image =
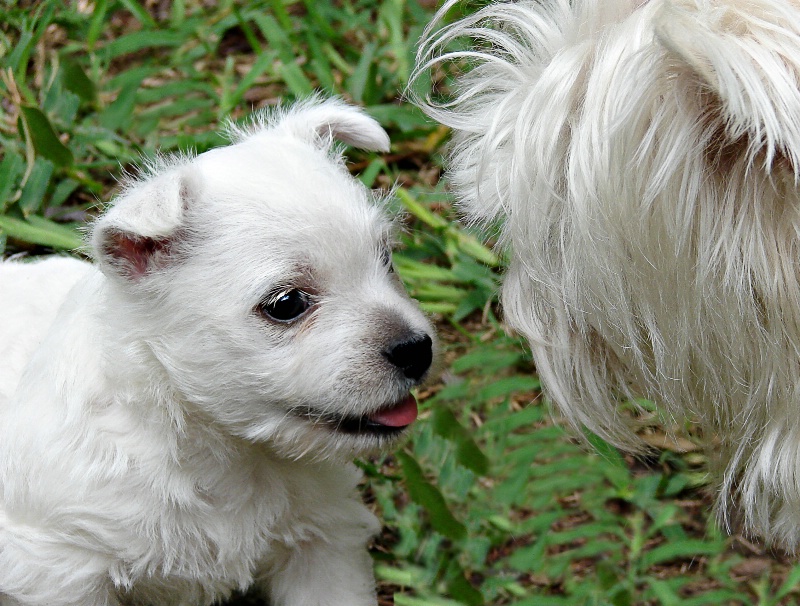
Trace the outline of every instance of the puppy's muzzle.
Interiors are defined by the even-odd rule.
[[[384,354],[387,360],[401,371],[404,376],[418,383],[431,366],[433,357],[432,338],[427,334],[414,336],[410,339],[393,344]]]

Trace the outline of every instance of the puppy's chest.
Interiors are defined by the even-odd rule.
[[[275,541],[280,539],[282,526],[291,524],[291,495],[279,478],[265,477],[250,470],[231,470],[226,477],[216,480],[204,478],[195,481],[191,487],[173,485],[169,500],[159,499],[142,512],[142,520],[135,533],[136,552],[126,557],[121,579],[134,584],[151,579],[164,581],[196,579],[208,592],[210,587],[231,588],[250,583],[254,572],[273,550]]]
[[[165,553],[172,556],[173,566],[179,574],[192,569],[213,569],[224,575],[230,569],[234,575],[243,563],[251,563],[268,551],[270,543],[275,539],[275,527],[285,515],[279,503],[272,503],[267,495],[253,495],[245,499],[238,495],[211,495],[199,493],[204,500],[190,509],[178,506],[162,514],[163,527],[161,541]]]
[[[265,519],[258,506],[252,505],[247,507],[211,509],[200,511],[189,511],[182,507],[164,511],[158,538],[145,537],[138,558],[119,562],[119,569],[109,571],[122,603],[131,606],[209,604],[227,596],[235,589],[251,586],[273,549],[274,539],[271,529],[271,519]]]

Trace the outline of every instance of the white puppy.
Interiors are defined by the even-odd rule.
[[[572,423],[586,426],[618,445],[636,447],[628,416],[614,410],[621,398],[650,397],[677,418],[698,421],[709,438],[717,435],[721,512],[741,504],[747,528],[792,550],[800,546],[800,74],[800,5],[792,0],[547,0],[490,5],[470,18],[427,34],[418,56],[421,70],[444,60],[473,66],[457,83],[449,104],[428,104],[429,114],[455,129],[450,175],[466,214],[479,223],[502,222],[501,241],[511,254],[502,297],[508,322],[528,338],[546,389]],[[447,51],[446,44],[465,36],[471,39],[464,50]]]
[[[165,161],[131,184],[93,227],[91,243],[98,266],[67,258],[0,266],[0,604],[37,606],[206,605],[255,583],[274,606],[368,606],[376,602],[371,560],[365,547],[380,525],[355,494],[359,475],[347,458],[390,445],[416,417],[416,403],[408,391],[427,376],[434,348],[431,326],[390,269],[391,224],[370,192],[348,174],[333,139],[371,150],[387,150],[388,136],[373,119],[337,101],[311,101],[233,132],[235,144],[193,157]]]

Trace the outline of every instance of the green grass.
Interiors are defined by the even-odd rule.
[[[710,488],[704,485],[701,453],[669,450],[644,462],[628,458],[595,439],[589,450],[553,421],[528,355],[518,340],[506,335],[498,321],[495,298],[502,261],[456,221],[440,174],[440,153],[447,134],[400,99],[412,66],[415,43],[434,7],[413,0],[314,2],[267,1],[203,3],[184,0],[168,3],[106,0],[84,3],[45,1],[30,7],[4,2],[0,19],[0,251],[43,255],[80,246],[80,228],[114,192],[119,174],[155,151],[201,151],[223,143],[217,132],[222,121],[243,119],[251,110],[323,90],[361,104],[390,130],[393,149],[386,155],[350,153],[353,168],[368,186],[397,187],[395,208],[406,212],[408,227],[394,261],[409,290],[438,321],[444,349],[443,381],[421,392],[422,417],[408,443],[397,453],[361,464],[366,473],[365,495],[386,524],[373,550],[382,603],[404,606],[594,604],[788,604],[798,602],[800,568],[737,537],[729,538],[717,531],[709,514]],[[654,437],[669,435],[654,417],[650,430]]]

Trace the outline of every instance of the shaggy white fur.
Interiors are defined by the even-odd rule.
[[[369,149],[388,149],[388,136],[372,118],[340,102],[315,100],[262,117],[246,130],[233,130],[235,144],[196,156],[157,162],[143,179],[132,181],[92,229],[91,242],[97,265],[60,257],[34,263],[0,262],[0,555],[0,605],[9,606],[206,605],[254,584],[277,606],[366,606],[376,604],[371,559],[365,547],[380,525],[356,495],[359,474],[348,458],[391,445],[416,416],[416,404],[408,391],[426,377],[435,348],[431,326],[392,272],[389,254],[393,227],[377,200],[348,173],[333,145],[334,138]]]
[[[618,445],[636,449],[637,440],[616,408],[620,400],[643,396],[656,401],[678,419],[690,418],[719,440],[720,511],[726,520],[733,504],[740,506],[747,529],[791,550],[800,546],[800,223],[800,5],[790,0],[547,0],[494,4],[454,24],[428,29],[418,54],[419,71],[447,61],[470,65],[448,100],[420,102],[431,116],[455,130],[449,172],[462,208],[475,223],[501,223],[501,243],[511,256],[502,295],[507,320],[528,339],[547,391],[573,425],[586,426]],[[466,50],[447,50],[452,41],[467,37]],[[442,7],[439,18],[452,8],[454,1]]]

